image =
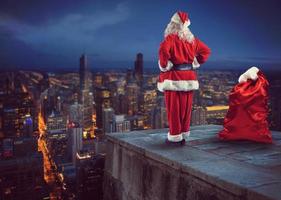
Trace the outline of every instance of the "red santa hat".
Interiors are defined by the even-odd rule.
[[[181,25],[188,26],[191,24],[190,20],[187,13],[180,11],[177,12],[172,16],[171,21]]]

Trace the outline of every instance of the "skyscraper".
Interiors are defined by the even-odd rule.
[[[72,122],[78,123],[80,127],[82,127],[83,111],[83,107],[82,105],[77,102],[79,101],[75,101],[74,104],[70,105],[69,108],[69,121]]]
[[[95,95],[96,103],[96,118],[97,116],[96,123],[98,128],[102,130],[104,127],[104,123],[103,110],[106,108],[110,108],[112,104],[111,99],[110,90],[104,87],[98,87],[100,88],[96,88],[96,97]]]
[[[37,139],[34,135],[34,130],[36,130],[34,123],[36,114],[35,100],[31,97],[34,97],[27,90],[17,74],[9,73],[5,82],[5,84],[1,84],[3,91],[0,95],[0,176],[0,199],[43,199],[44,182],[44,176],[42,153],[38,151]]]
[[[148,112],[146,113],[150,113],[150,118],[151,122],[150,122],[153,129],[165,128],[168,127],[167,113],[166,110],[164,96],[158,96],[157,99],[156,103],[158,103]]]
[[[88,70],[88,64],[87,57],[84,53],[80,58],[80,67],[79,71],[80,79],[80,103],[82,106],[83,113],[82,118],[82,124],[83,130],[89,133],[93,131],[93,124],[92,120],[93,108],[93,94],[91,90],[91,75],[89,71]]]
[[[24,124],[26,120],[26,115],[31,115],[31,120],[34,121],[34,112],[35,108],[32,102],[32,101],[27,93],[15,93],[15,94],[0,96],[0,99],[2,99],[1,104],[0,113],[2,121],[1,123],[2,125],[2,130],[4,133],[5,137],[18,137],[22,136],[26,134],[26,127]],[[28,133],[32,134],[33,130],[33,126],[32,124],[30,132]]]
[[[143,55],[142,53],[138,53],[136,57],[135,64],[135,68],[134,73],[135,71],[135,77],[139,86],[142,87],[143,75]]]
[[[113,132],[126,132],[131,131],[130,120],[126,119],[124,114],[122,115],[114,115],[113,122]]]
[[[135,82],[129,82],[126,86],[126,98],[125,96],[126,104],[126,113],[129,115],[134,115],[138,113],[139,101],[140,88],[139,87]]]
[[[68,147],[69,155],[71,158],[71,160],[74,164],[75,166],[76,162],[76,156],[79,151],[82,150],[83,146],[82,140],[82,136],[83,132],[81,127],[75,125],[78,125],[79,124],[71,123],[74,124],[74,126],[69,128],[68,129]]]
[[[80,58],[80,66],[79,70],[80,80],[80,91],[84,89],[88,89],[88,74],[87,63],[88,65],[87,61],[87,57],[84,53]]]
[[[106,108],[103,108],[103,114],[102,112],[103,118],[103,129],[104,133],[108,133],[113,132],[113,124],[114,110],[110,107]]]
[[[57,134],[59,132],[65,132],[67,128],[67,121],[65,116],[63,115],[52,112],[52,114],[48,116],[47,121],[47,129],[48,133],[53,134]]]

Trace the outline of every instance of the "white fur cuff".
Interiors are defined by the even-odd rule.
[[[165,72],[171,70],[173,66],[173,64],[169,59],[166,66],[167,67],[162,67],[160,64],[160,60],[158,60],[158,64],[159,68],[162,72]]]
[[[198,90],[199,88],[199,82],[196,80],[170,80],[166,79],[162,82],[158,82],[157,85],[157,87],[159,91],[164,92],[165,90],[180,91],[185,91]]]
[[[167,135],[168,140],[174,142],[178,142],[184,139],[183,138],[183,137],[181,133],[177,135],[171,135],[169,131]]]
[[[253,66],[244,73],[241,75],[240,76],[238,80],[239,83],[242,83],[247,81],[247,79],[256,80],[258,77],[257,72],[258,74],[259,69],[257,67]]]
[[[188,132],[182,132],[182,134],[188,137],[189,135],[190,137],[190,131],[186,131]]]

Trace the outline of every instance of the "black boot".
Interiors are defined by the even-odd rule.
[[[169,141],[166,137],[165,143],[171,145],[185,145],[185,141],[186,143],[185,139],[180,140],[182,141],[175,142]]]

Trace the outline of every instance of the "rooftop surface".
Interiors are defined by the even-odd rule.
[[[191,127],[191,134],[186,144],[183,146],[168,145],[164,143],[167,136],[167,129],[148,130],[142,131],[137,131],[126,133],[116,133],[108,134],[108,140],[112,141],[134,151],[136,151],[150,158],[197,177],[211,184],[228,191],[235,193],[243,193],[250,199],[281,199],[281,132],[272,131],[274,144],[263,144],[246,141],[225,142],[218,139],[217,134],[223,127],[216,125],[205,125],[203,126],[195,126]]]

